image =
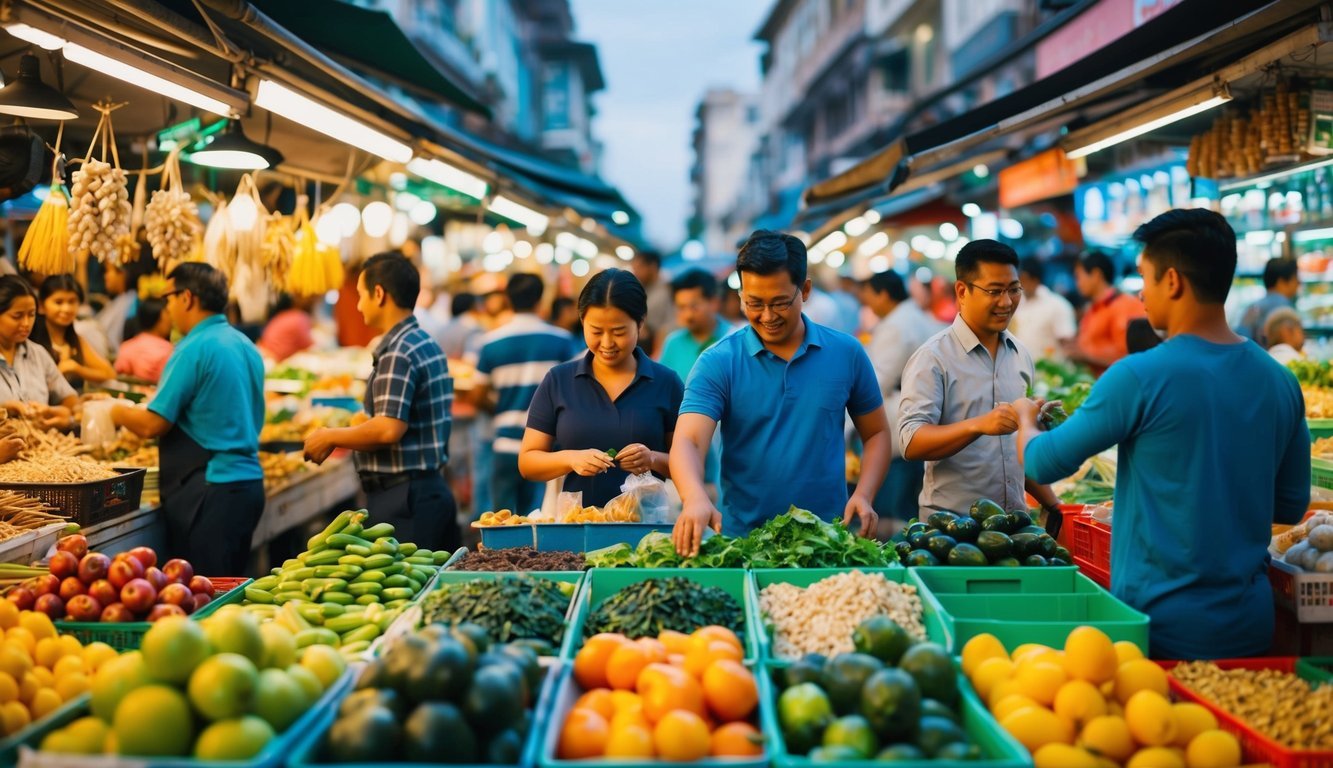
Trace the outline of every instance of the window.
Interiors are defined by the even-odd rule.
[[[572,128],[570,96],[570,70],[568,62],[547,62],[543,69],[543,131],[563,130]]]
[[[910,50],[904,47],[881,58],[880,67],[884,91],[895,93],[909,93],[911,89],[911,59]]]

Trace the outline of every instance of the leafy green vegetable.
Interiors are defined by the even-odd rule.
[[[1306,386],[1329,388],[1333,388],[1333,367],[1328,360],[1315,361],[1311,360],[1295,360],[1286,365],[1292,371],[1301,385]]]
[[[624,634],[627,638],[655,637],[666,629],[689,633],[708,625],[726,626],[739,634],[745,629],[743,611],[739,602],[721,588],[704,586],[685,578],[675,577],[664,579],[649,579],[622,589],[596,607],[585,625],[585,637],[605,632]]]
[[[485,628],[496,642],[504,643],[523,638],[544,640],[556,645],[562,640],[570,597],[556,581],[523,576],[482,579],[444,585],[422,599],[423,623],[439,623],[450,625],[473,623]]]

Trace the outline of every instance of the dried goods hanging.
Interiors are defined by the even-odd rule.
[[[296,245],[285,288],[291,293],[300,296],[318,296],[341,287],[344,279],[344,272],[338,248],[326,244],[319,240],[315,228],[308,215],[304,204],[298,204],[295,216],[296,232]]]
[[[203,233],[203,226],[200,220],[197,207],[186,190],[182,181],[179,160],[179,149],[172,151],[165,161],[161,188],[153,193],[144,213],[146,236],[162,272],[167,275],[177,265],[193,258],[197,250],[197,242]]]
[[[68,224],[69,214],[69,198],[61,178],[60,169],[63,163],[61,152],[64,124],[60,123],[54,150],[55,158],[52,165],[52,180],[47,198],[43,201],[29,226],[18,252],[19,265],[30,271],[47,275],[70,273],[74,271],[76,263],[68,248],[69,234]]]
[[[73,174],[72,200],[69,217],[69,250],[74,258],[87,253],[105,263],[121,264],[134,250],[134,241],[130,226],[132,211],[125,172],[121,169],[110,114],[120,106],[101,103],[94,106],[101,114],[88,154],[78,171]],[[100,141],[100,154],[94,157]]]
[[[296,216],[285,216],[275,213],[270,215],[265,230],[262,249],[264,269],[271,284],[280,290],[287,290],[288,277],[290,273],[296,248]]]

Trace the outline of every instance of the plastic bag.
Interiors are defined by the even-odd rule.
[[[567,522],[566,518],[572,513],[577,512],[582,509],[582,501],[583,499],[581,491],[571,492],[565,492],[561,491],[557,496],[554,515],[551,519],[552,522]]]
[[[1089,506],[1085,508],[1085,512],[1094,520],[1105,525],[1112,525],[1113,515],[1113,510],[1111,506],[1107,505],[1097,505],[1095,506]]]
[[[111,411],[118,401],[110,399],[86,401],[83,405],[81,428],[81,439],[83,444],[96,448],[104,447],[116,441],[118,436],[118,431],[112,419]]]
[[[608,503],[608,509],[620,499],[628,497],[637,505],[641,523],[666,524],[674,523],[679,511],[672,509],[664,482],[649,472],[636,475],[630,475],[621,487],[622,495]]]

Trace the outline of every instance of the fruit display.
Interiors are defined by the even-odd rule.
[[[335,763],[443,762],[508,765],[518,764],[535,723],[534,709],[547,675],[531,648],[516,644],[491,644],[484,631],[474,626],[449,627],[432,623],[426,627],[388,642],[382,655],[370,662],[358,677],[354,690],[340,702],[335,720],[322,740],[321,761]]]
[[[587,567],[583,554],[560,550],[540,552],[530,547],[511,547],[468,552],[450,566],[450,570],[471,571],[582,571]]]
[[[1123,641],[1113,643],[1103,631],[1091,626],[1080,626],[1070,633],[1062,650],[1036,644],[1021,645],[1010,653],[994,635],[980,634],[968,641],[961,653],[962,670],[1003,728],[1033,753],[1035,768],[1090,768],[1110,764],[1139,768],[1230,768],[1240,764],[1240,746],[1232,735],[1220,730],[1214,716],[1200,704],[1170,702],[1167,673],[1156,663],[1145,658],[1137,645]]]
[[[1026,510],[1007,512],[988,499],[980,499],[972,505],[967,516],[945,511],[933,513],[926,523],[914,522],[905,529],[894,546],[902,563],[908,566],[1067,566],[1072,564],[1072,555],[1042,528],[1034,524]]]
[[[721,588],[706,586],[682,577],[648,579],[628,586],[601,602],[590,612],[584,627],[585,637],[607,633],[622,634],[631,639],[659,636],[664,631],[688,632],[699,626],[718,625],[737,633],[744,631],[744,611],[740,602]]]
[[[91,678],[103,665],[116,658],[117,652],[105,643],[91,643],[85,646],[72,636],[59,634],[49,616],[40,612],[20,609],[12,602],[0,600],[0,634],[4,635],[0,648],[0,716],[0,735],[11,736],[89,691]]]
[[[758,758],[766,754],[765,737],[753,723],[761,696],[757,678],[741,661],[745,651],[738,637],[726,627],[706,626],[687,634],[671,631],[634,640],[620,634],[598,634],[588,639],[575,657],[572,673],[574,701],[561,720],[558,711],[550,726],[558,731],[555,758],[565,760],[590,760],[602,758],[655,759],[686,763],[707,758]]]
[[[173,617],[155,624],[145,635],[141,647],[102,664],[91,680],[90,713],[49,734],[41,742],[39,751],[63,754],[111,754],[147,757],[191,756],[203,760],[247,760],[255,757],[291,728],[344,674],[347,664],[334,649],[317,645],[298,650],[295,637],[276,623],[261,627],[255,618],[237,606],[226,606],[201,623]]]
[[[1281,745],[1296,750],[1333,751],[1333,734],[1327,725],[1333,721],[1333,684],[1325,683],[1315,685],[1295,674],[1275,669],[1222,668],[1214,662],[1191,662],[1174,666],[1168,673],[1188,689]]]
[[[904,644],[925,639],[921,602],[915,587],[891,580],[882,574],[851,571],[830,576],[803,588],[784,582],[769,584],[760,590],[759,603],[766,625],[772,628],[773,657],[780,659],[794,660],[809,654],[833,655],[860,649],[861,645],[887,643]],[[880,636],[879,632],[901,632],[900,636],[889,638]]]
[[[50,187],[46,198],[39,207],[24,237],[18,253],[18,263],[23,269],[46,275],[67,274],[75,271],[76,261],[68,246],[69,236],[68,224],[69,214],[69,200],[63,184],[56,180]]]
[[[1279,75],[1276,84],[1258,96],[1247,114],[1225,109],[1207,131],[1194,137],[1190,144],[1186,168],[1190,175],[1217,179],[1255,175],[1270,164],[1294,161],[1303,157],[1310,130],[1309,92],[1297,89],[1288,77]]]
[[[192,564],[183,559],[168,560],[159,569],[156,551],[148,547],[138,547],[111,557],[102,553],[89,551],[87,539],[80,533],[59,539],[47,565],[48,573],[30,579],[9,591],[5,598],[21,609],[37,610],[53,619],[66,619],[77,622],[115,622],[156,621],[169,616],[185,617],[209,604],[215,596],[213,584],[207,577],[195,574]]]
[[[1310,516],[1305,520],[1273,538],[1272,545],[1274,549],[1285,563],[1310,572],[1333,573],[1333,513],[1319,512]]]
[[[964,730],[958,676],[953,659],[941,645],[913,640],[902,627],[886,632],[886,627],[863,624],[854,631],[859,638],[877,636],[893,642],[867,643],[858,640],[856,652],[838,654],[829,658],[816,654],[806,656],[789,667],[775,669],[775,681],[781,690],[777,703],[778,720],[788,754],[808,755],[814,762],[943,760],[964,761],[980,759],[981,751]]]
[[[504,509],[497,511],[491,511],[483,512],[478,519],[473,523],[473,527],[481,528],[485,527],[514,526],[534,523],[535,521],[524,515],[515,515],[511,510]]]
[[[564,637],[566,618],[575,584],[542,579],[524,575],[510,577],[472,580],[444,584],[421,599],[423,624],[437,623],[451,625],[466,623],[482,627],[496,641],[506,643],[520,640],[531,641],[543,655],[552,655]]]
[[[308,468],[301,452],[261,452],[258,455],[262,471],[265,490],[269,492],[290,482],[293,477],[306,472]]]

